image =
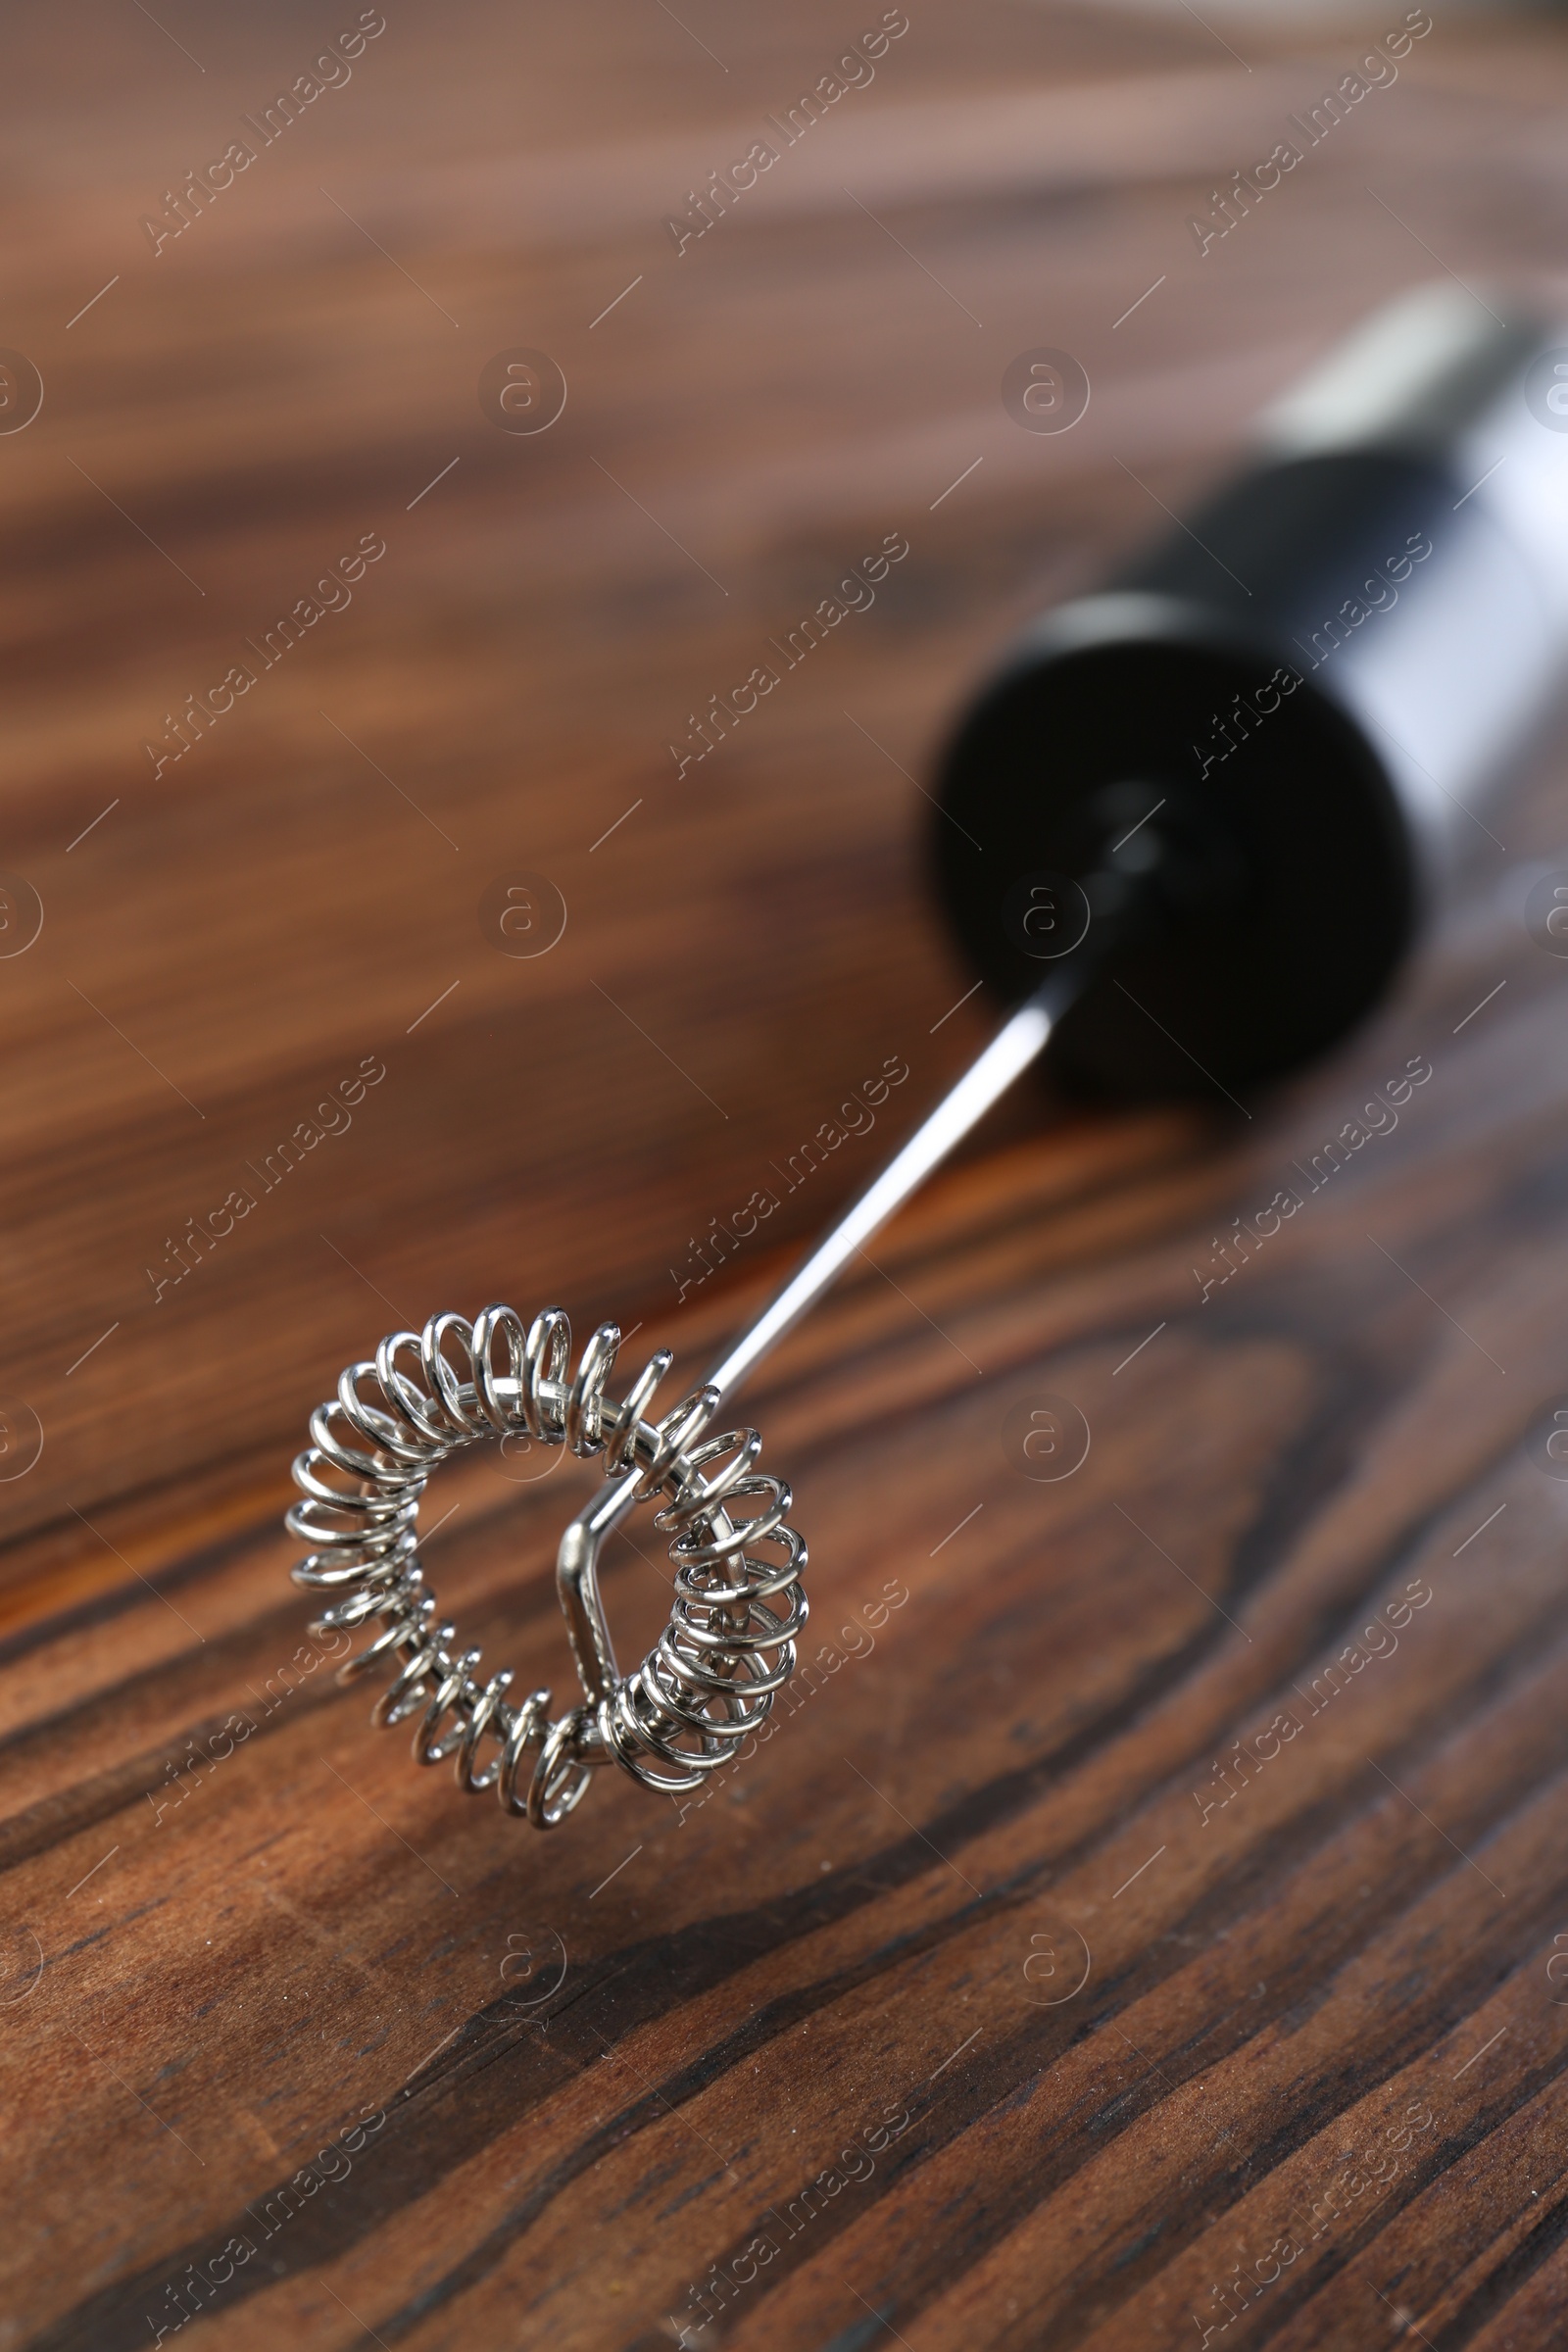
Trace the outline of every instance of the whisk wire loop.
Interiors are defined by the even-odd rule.
[[[301,1498],[286,1515],[289,1532],[309,1546],[292,1576],[326,1600],[313,1633],[366,1632],[369,1639],[337,1669],[340,1684],[391,1669],[371,1715],[382,1728],[413,1721],[413,1755],[423,1766],[450,1761],[465,1791],[494,1790],[505,1813],[554,1828],[580,1802],[596,1770],[610,1761],[658,1793],[694,1789],[762,1724],[796,1664],[796,1642],[807,1621],[805,1540],[785,1523],[792,1496],[787,1482],[758,1470],[761,1440],[754,1428],[708,1436],[719,1390],[703,1385],[652,1419],[652,1398],[674,1359],[657,1350],[617,1403],[609,1393],[621,1336],[611,1322],[593,1331],[571,1372],[571,1331],[564,1310],[548,1307],[526,1327],[512,1307],[491,1304],[471,1324],[452,1311],[382,1341],[373,1359],[351,1364],[310,1422],[311,1444],[293,1465]],[[482,1677],[480,1649],[456,1650],[456,1627],[438,1619],[418,1556],[417,1512],[430,1472],[471,1444],[496,1437],[564,1446],[579,1457],[599,1456],[617,1487],[607,1527],[629,1505],[659,1499],[655,1517],[675,1570],[671,1615],[654,1647],[630,1675],[616,1673],[589,1553],[572,1594],[591,1626],[603,1679],[593,1688],[579,1643],[583,1703],[551,1720],[548,1690],[512,1702],[508,1670]]]

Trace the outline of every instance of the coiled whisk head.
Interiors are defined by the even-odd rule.
[[[286,1514],[288,1531],[311,1546],[292,1571],[296,1583],[331,1596],[312,1633],[368,1632],[371,1638],[337,1670],[340,1684],[390,1668],[371,1719],[383,1727],[415,1719],[414,1757],[423,1765],[452,1759],[461,1788],[495,1790],[505,1811],[553,1828],[578,1803],[596,1768],[612,1760],[648,1788],[673,1794],[694,1788],[763,1723],[796,1663],[796,1640],[807,1620],[805,1540],[785,1522],[793,1498],[787,1482],[757,1469],[761,1440],[751,1427],[709,1436],[719,1392],[699,1387],[655,1419],[651,1403],[673,1359],[668,1349],[656,1351],[618,1402],[607,1393],[621,1340],[613,1323],[594,1330],[572,1373],[570,1321],[561,1308],[545,1308],[527,1327],[510,1306],[490,1305],[471,1324],[452,1311],[382,1341],[373,1358],[350,1365],[310,1423],[311,1445],[293,1464],[303,1498]],[[417,1516],[427,1477],[452,1455],[480,1441],[514,1436],[603,1460],[608,1483],[563,1534],[557,1579],[582,1685],[582,1702],[552,1721],[548,1690],[513,1703],[507,1670],[481,1679],[479,1649],[460,1651],[419,1565]],[[656,1645],[630,1675],[620,1675],[598,1591],[597,1560],[604,1536],[636,1506],[654,1500],[675,1573],[671,1615]]]

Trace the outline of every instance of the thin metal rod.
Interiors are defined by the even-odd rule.
[[[819,1244],[768,1306],[709,1375],[709,1384],[727,1396],[816,1302],[848,1264],[1041,1054],[1065,1006],[1078,992],[1077,975],[1054,974],[1014,1011],[989,1045],[863,1194]]]

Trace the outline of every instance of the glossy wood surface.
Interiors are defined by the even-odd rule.
[[[1187,218],[1366,49],[1361,33],[1084,8],[927,5],[707,233],[679,250],[666,225],[870,28],[822,5],[397,10],[270,141],[246,128],[357,16],[88,5],[9,25],[1,341],[42,375],[41,413],[0,444],[7,921],[41,902],[42,932],[0,965],[5,1065],[0,1622],[0,2039],[5,2108],[0,2347],[104,2352],[169,2340],[249,2347],[864,2348],[1551,2346],[1568,2304],[1567,1492],[1545,1447],[1568,1379],[1567,969],[1524,926],[1531,878],[1568,863],[1568,734],[1552,734],[1495,810],[1396,1000],[1332,1064],[1240,1115],[1065,1116],[1026,1086],[748,1393],[811,1546],[811,1668],[757,1756],[685,1808],[609,1777],[545,1839],[413,1763],[309,1643],[279,1518],[309,1410],[387,1329],[497,1298],[618,1318],[694,1376],[988,1032],[923,889],[931,761],[964,691],[1029,612],[1084,584],[1217,476],[1257,407],[1380,297],[1444,270],[1568,298],[1568,45],[1551,20],[1446,17],[1237,232],[1200,256]],[[574,1467],[534,1482],[477,1455],[431,1492],[429,1577],[469,1639],[562,1699],[571,1675],[550,1567]],[[699,716],[890,534],[909,553],[708,758],[679,766]],[[997,394],[1007,362],[1039,344],[1074,352],[1095,389],[1070,434],[1020,432]],[[607,1594],[623,1653],[649,1641],[668,1604],[661,1542],[643,1521],[613,1547]],[[548,431],[498,430],[481,371],[519,347],[549,354],[568,394]],[[1088,1458],[1055,1482],[1020,1474],[1018,1422],[1050,1396],[1085,1417]],[[502,953],[487,893],[542,875],[567,911],[548,954]],[[240,663],[255,681],[176,758],[172,721]],[[255,160],[171,230],[183,179],[249,138]],[[777,1209],[711,1274],[701,1245],[762,1188]],[[1263,1246],[1224,1245],[1287,1186],[1302,1204]],[[855,1132],[792,1187],[792,1154],[832,1119]],[[1365,1138],[1330,1177],[1314,1161],[1350,1121]]]

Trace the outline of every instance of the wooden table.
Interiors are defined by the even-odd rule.
[[[196,2326],[195,2346],[791,2347],[1531,2346],[1560,2342],[1568,2284],[1565,1505],[1544,1445],[1568,1381],[1563,970],[1522,925],[1530,873],[1568,861],[1561,733],[1475,839],[1465,884],[1378,1025],[1314,1076],[1222,1127],[1200,1109],[1053,1121],[1028,1088],[757,1381],[754,1409],[812,1545],[810,1671],[770,1744],[685,1810],[616,1779],[545,1839],[414,1767],[309,1644],[278,1520],[309,1409],[388,1328],[499,1297],[640,1326],[692,1375],[987,1032],[920,878],[933,747],[970,680],[1036,605],[1087,582],[1222,466],[1254,408],[1376,299],[1441,268],[1562,287],[1568,52],[1545,22],[1442,22],[1266,204],[1201,255],[1187,220],[1358,51],[1109,9],[919,7],[788,143],[788,110],[835,67],[853,21],[828,6],[385,9],[319,68],[319,13],[87,6],[9,29],[4,334],[43,380],[38,417],[1,442],[9,937],[44,927],[0,966],[7,1111],[1,1999],[8,2128],[0,2345],[120,2352]],[[537,1483],[477,1455],[431,1495],[431,1581],[522,1690],[570,1678],[550,1566],[574,1466]],[[877,593],[699,761],[702,717],[887,533],[909,545]],[[1021,433],[997,396],[1006,362],[1042,342],[1078,355],[1095,396],[1071,434]],[[1046,1392],[1087,1418],[1089,1457],[1054,1484],[1020,1476],[1003,1425]],[[546,431],[502,430],[494,384],[519,347],[548,354],[567,400]],[[607,1587],[625,1652],[667,1607],[662,1559],[636,1528]],[[543,875],[567,914],[548,954],[502,953],[494,891]],[[1331,1179],[1293,1178],[1413,1057],[1432,1074]],[[791,1187],[791,1155],[887,1064],[908,1070],[862,1130]],[[1298,1180],[1304,1207],[1263,1250],[1223,1255],[1233,1224]],[[762,140],[777,160],[696,229],[696,198]],[[702,1245],[761,1187],[778,1208],[724,1263]]]

